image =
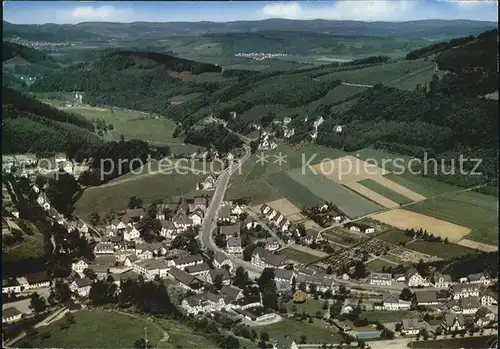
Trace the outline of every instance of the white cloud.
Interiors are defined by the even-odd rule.
[[[93,21],[126,22],[134,21],[134,11],[124,8],[117,8],[113,6],[79,6],[69,10],[56,12],[57,22],[74,23]]]
[[[445,5],[448,11],[444,11],[443,7],[435,7],[440,4],[427,1],[401,0],[381,0],[359,1],[351,0],[344,1],[336,0],[324,3],[318,2],[312,3],[282,2],[265,5],[255,13],[256,19],[273,18],[280,18],[306,20],[313,19],[340,20],[381,21],[399,21],[442,18],[453,19],[491,19],[487,9],[491,7],[493,2],[489,1],[443,1],[440,5]],[[471,7],[479,11],[470,12]]]

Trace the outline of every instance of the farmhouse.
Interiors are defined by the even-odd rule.
[[[436,291],[415,291],[414,295],[415,303],[418,306],[424,306],[435,305],[439,304]]]
[[[489,309],[485,307],[480,307],[482,308],[479,308],[475,315],[475,322],[476,326],[481,327],[482,327],[486,326],[495,321],[495,314]]]
[[[229,205],[225,205],[220,208],[217,215],[219,223],[220,222],[231,222],[235,219],[231,216],[231,208]]]
[[[368,276],[369,284],[373,285],[386,286],[390,286],[392,283],[392,275],[388,273],[370,273],[369,278]]]
[[[375,231],[375,228],[374,228],[369,225],[361,223],[355,222],[348,222],[350,223],[346,223],[342,226],[347,229],[351,231],[360,232],[367,234],[376,232]]]
[[[402,322],[401,333],[408,336],[413,335],[417,335],[422,327],[423,327],[422,323],[420,322],[418,318],[409,318],[407,319],[403,319]]]
[[[279,255],[275,255],[265,250],[261,247],[256,247],[252,254],[251,263],[252,265],[263,268],[269,267],[270,268],[279,268],[284,267],[284,257]]]
[[[294,275],[293,270],[280,269],[274,268],[273,270],[274,274],[274,278],[278,292],[290,291],[291,289],[292,280]]]
[[[94,253],[95,255],[106,254],[113,254],[114,252],[114,245],[113,243],[108,241],[109,242],[100,242],[94,246]]]
[[[123,237],[124,241],[134,241],[140,238],[140,233],[138,229],[137,229],[133,226],[128,226],[124,229],[123,233]]]
[[[481,295],[481,305],[486,306],[494,305],[498,305],[498,293],[489,288],[490,289],[486,289]]]
[[[22,314],[17,308],[13,307],[10,307],[3,309],[2,316],[2,323],[12,323],[21,320],[22,316]]]
[[[227,240],[229,237],[235,237],[240,236],[240,226],[238,225],[231,225],[229,226],[221,226],[219,231],[221,235],[222,234],[225,235],[225,236]]]
[[[231,273],[234,266],[232,262],[227,256],[220,252],[216,252],[214,256],[214,260],[213,263],[214,267],[218,268],[222,268],[227,265],[229,270]]]
[[[225,285],[221,288],[220,293],[221,295],[224,299],[225,303],[229,305],[230,304],[244,297],[243,292],[242,290],[236,287],[227,285]]]
[[[123,262],[125,266],[130,267],[132,267],[134,264],[138,259],[138,257],[134,254],[132,254],[125,257],[124,262]]]
[[[92,280],[86,277],[85,278],[79,279],[74,280],[70,285],[70,289],[72,292],[76,292],[80,297],[86,297],[88,296],[90,292],[91,286],[93,282]]]
[[[28,289],[31,289],[45,287],[49,287],[50,285],[51,280],[46,271],[42,271],[44,272],[39,272],[25,275],[25,277],[29,284]]]
[[[226,248],[228,253],[238,255],[242,254],[243,251],[241,237],[237,236],[239,237],[229,237],[226,242],[227,246]]]
[[[464,329],[465,327],[465,320],[463,314],[446,313],[443,317],[442,322],[442,326],[445,330],[447,333],[459,331]]]
[[[169,221],[165,220],[160,220],[161,225],[162,227],[160,231],[160,236],[164,237],[167,239],[173,240],[177,235],[176,232],[177,230],[173,223]]]

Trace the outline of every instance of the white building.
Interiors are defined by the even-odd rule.
[[[3,309],[2,314],[2,323],[11,323],[16,322],[22,319],[22,314],[17,308],[13,307],[8,307]]]
[[[84,270],[88,268],[89,265],[85,261],[81,259],[75,263],[72,263],[72,267],[71,265],[72,270],[78,273],[79,274],[83,274]]]
[[[388,286],[392,285],[392,275],[388,273],[370,273],[369,278],[368,276],[369,284],[374,285],[384,286]]]

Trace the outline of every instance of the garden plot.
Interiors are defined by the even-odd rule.
[[[400,229],[423,229],[432,234],[443,238],[447,238],[451,242],[456,242],[462,239],[471,232],[470,228],[448,222],[421,214],[401,209],[398,209],[376,214],[370,217],[371,218],[393,226]]]

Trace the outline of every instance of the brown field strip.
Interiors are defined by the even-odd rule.
[[[279,212],[286,217],[290,216],[291,215],[299,214],[301,210],[298,208],[286,198],[282,198],[282,199],[275,200],[270,202],[267,202],[267,205]]]
[[[489,252],[493,252],[498,251],[498,246],[491,245],[474,241],[466,239],[459,240],[456,244],[466,247],[474,249],[477,249],[481,251]]]
[[[423,229],[430,233],[443,238],[447,238],[451,242],[456,242],[462,240],[466,235],[470,233],[471,229],[466,227],[455,224],[438,219],[402,209],[396,209],[394,210],[388,211],[376,214],[370,217],[371,218],[390,225],[400,229]]]
[[[385,197],[366,187],[358,183],[343,183],[343,185],[347,187],[365,197],[384,207],[392,209],[400,206],[399,204]]]
[[[382,176],[373,176],[372,179],[382,185],[412,200],[413,201],[419,201],[424,200],[427,198],[426,197],[415,192],[401,185]]]
[[[294,214],[287,216],[286,216],[292,223],[297,222],[303,221],[307,218],[305,217],[299,213],[296,214]]]

